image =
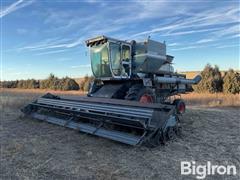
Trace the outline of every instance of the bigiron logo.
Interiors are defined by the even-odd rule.
[[[236,175],[237,173],[237,169],[235,165],[226,165],[228,166],[222,165],[212,165],[210,161],[206,161],[208,162],[204,164],[198,164],[194,161],[188,162],[190,161],[182,161],[181,164],[181,175],[193,175],[197,178],[195,179],[204,179],[207,177],[205,176],[222,175]]]

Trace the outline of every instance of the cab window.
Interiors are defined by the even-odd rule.
[[[110,69],[110,67],[108,55],[108,50],[106,42],[105,44],[93,46],[90,49],[91,63],[92,67],[92,71],[95,77],[111,77],[112,75]]]
[[[111,59],[112,67],[113,74],[117,76],[121,75],[121,46],[118,44],[114,43],[110,43],[110,55]]]
[[[122,45],[122,60],[125,61],[129,62],[130,58],[130,47],[126,45]]]

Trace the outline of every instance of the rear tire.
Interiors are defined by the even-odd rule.
[[[179,99],[175,99],[173,102],[173,106],[174,104],[176,106],[176,110],[177,114],[184,114],[186,109],[186,106],[183,100]]]

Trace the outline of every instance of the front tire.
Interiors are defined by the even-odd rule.
[[[155,97],[153,92],[152,89],[145,87],[144,86],[140,84],[136,84],[129,88],[129,89],[126,96],[125,97],[126,100],[137,101],[138,101],[142,103],[154,103],[155,101]]]

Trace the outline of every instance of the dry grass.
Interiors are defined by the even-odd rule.
[[[180,72],[180,74],[185,74],[186,76],[186,78],[191,79],[193,78],[201,72],[199,71],[190,71],[186,72]]]
[[[85,93],[81,91],[59,91],[35,89],[1,89],[0,97],[0,104],[1,108],[10,107],[14,107],[19,108],[23,105],[28,103],[32,101],[38,97],[43,95],[47,93],[51,93],[62,96],[81,96],[85,95]],[[238,94],[235,95],[231,94],[215,93],[217,94],[206,94],[192,93],[188,93],[190,94],[185,94],[181,95],[181,98],[185,101],[188,106],[193,106],[214,107],[240,107],[240,95]]]
[[[1,89],[0,94],[0,108],[4,110],[5,109],[7,108],[20,109],[25,105],[39,97],[47,93],[51,93],[62,96],[79,96],[84,95],[84,92],[80,91],[58,91],[50,90],[32,89]]]
[[[77,95],[82,95],[86,94],[84,92],[79,90],[78,92],[78,90],[64,91],[56,90],[40,89],[25,89],[11,88],[7,89],[9,88],[2,88],[0,92],[3,93],[11,93],[24,94],[28,94],[32,95],[37,94],[42,95],[40,94],[52,93],[60,95],[62,94]]]
[[[239,111],[235,108],[189,108],[182,119],[183,132],[182,137],[173,142],[169,142],[164,146],[160,146],[153,149],[149,149],[145,147],[134,147],[111,141],[106,139],[88,135],[62,127],[23,117],[19,110],[22,106],[45,92],[5,91],[1,93],[1,104],[4,109],[1,108],[0,140],[1,154],[1,158],[0,179],[98,179],[102,180],[125,179],[164,179],[168,180],[179,179],[195,179],[195,176],[180,176],[180,162],[193,160],[201,164],[210,161],[214,164],[222,163],[228,165],[233,164],[239,167],[240,163],[239,138]],[[212,179],[221,180],[230,179],[239,180],[240,174],[236,176],[212,176],[206,179]],[[195,98],[200,96],[189,94],[186,98]]]
[[[188,93],[190,94],[186,94],[182,95],[182,98],[185,100],[186,104],[193,106],[197,106],[214,107],[224,107],[228,106],[231,107],[235,107],[240,106],[240,95],[238,94],[235,95],[231,94],[226,94],[220,93],[210,94]]]

